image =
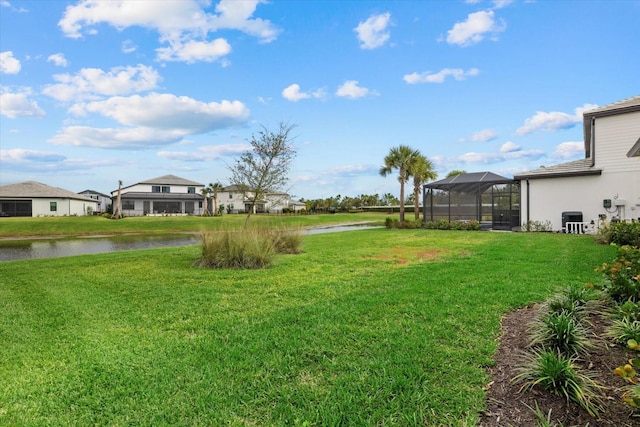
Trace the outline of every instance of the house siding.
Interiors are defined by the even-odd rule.
[[[603,171],[614,171],[618,173],[638,172],[640,161],[640,157],[627,157],[626,153],[628,153],[640,136],[640,112],[634,112],[615,116],[600,117],[596,119],[595,133],[595,145],[596,143],[595,156],[596,160],[595,167],[603,169]]]
[[[66,198],[34,198],[32,201],[32,217],[45,216],[80,216],[87,215],[87,207],[91,207],[94,211],[97,206],[97,202],[86,201],[82,200],[77,200]],[[55,202],[57,206],[56,211],[51,211],[51,202]]]

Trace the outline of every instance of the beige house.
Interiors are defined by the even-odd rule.
[[[528,171],[515,175],[514,179],[521,182],[521,218],[523,223],[529,221],[550,222],[553,230],[579,233],[595,231],[599,225],[611,221],[640,220],[640,95],[583,113],[584,139],[584,159]]]
[[[15,216],[28,217],[51,216],[77,216],[90,215],[98,209],[98,201],[73,192],[34,181],[29,181],[20,183],[0,186],[0,216]]]

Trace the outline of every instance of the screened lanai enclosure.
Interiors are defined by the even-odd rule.
[[[508,230],[516,229],[520,224],[520,193],[519,182],[490,172],[476,172],[462,174],[423,185],[423,221],[437,221],[443,219],[450,222],[457,221],[478,221],[483,229]]]

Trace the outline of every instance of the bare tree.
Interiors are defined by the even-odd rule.
[[[274,132],[263,126],[261,130],[248,141],[252,145],[252,150],[243,153],[233,166],[229,168],[231,173],[230,183],[238,188],[249,202],[249,207],[245,221],[244,227],[247,227],[250,217],[254,211],[256,203],[263,200],[267,194],[282,191],[288,180],[288,174],[291,163],[295,157],[296,151],[292,144],[293,137],[289,134],[296,126],[280,122],[278,131]]]

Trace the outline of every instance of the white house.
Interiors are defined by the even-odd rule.
[[[111,197],[103,193],[98,192],[94,190],[87,189],[78,193],[79,194],[92,199],[96,200],[98,203],[97,213],[102,213],[107,211],[108,207],[111,203]]]
[[[97,210],[99,203],[95,200],[73,192],[34,181],[28,181],[20,183],[0,186],[0,216],[16,216],[27,217],[50,216],[80,216],[87,215]]]
[[[121,188],[121,213],[127,216],[158,215],[201,215],[203,211],[203,200],[202,191],[205,185],[172,175],[165,175]],[[115,212],[118,190],[113,190],[111,196]]]
[[[254,196],[254,192],[243,192],[241,188],[235,185],[231,185],[224,188],[217,196],[218,208],[227,213],[243,213],[248,211],[251,207],[251,203]],[[293,201],[288,193],[275,192],[266,194],[263,199],[256,201],[254,207],[254,213],[281,213],[287,210],[298,212],[306,207],[303,203]]]
[[[523,222],[531,221],[550,222],[555,231],[580,232],[594,230],[600,225],[609,221],[640,220],[640,95],[583,113],[585,159],[541,168],[517,174],[513,178],[521,182],[521,218]]]

